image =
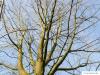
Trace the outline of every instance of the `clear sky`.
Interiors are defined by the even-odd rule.
[[[82,37],[86,32],[88,36],[89,32],[91,35],[87,37],[86,36],[86,40],[90,40],[89,41],[94,39],[98,37],[100,37],[100,22],[99,22],[93,27],[91,27],[91,29],[83,33],[82,32]],[[0,61],[9,62],[12,64],[16,64],[16,61],[18,61],[14,58],[12,58],[12,59],[6,56],[6,54],[1,52],[0,55]],[[99,4],[97,6],[93,8],[92,9],[87,15],[91,15],[92,11],[96,10],[96,7],[99,8],[100,8],[100,4],[99,6],[100,2],[100,0],[86,0],[88,1],[85,0],[83,1],[86,1],[87,6],[89,3],[89,5],[94,4],[92,5],[97,4]],[[69,61],[74,65],[76,65],[78,63],[77,58],[79,59],[81,58],[76,56],[72,55],[67,56],[69,57]],[[91,55],[91,60],[95,60],[96,61],[100,60],[99,57],[100,59],[100,54],[98,53],[94,54]],[[8,53],[10,53],[8,54],[14,56],[18,55],[14,52],[13,51],[11,48],[8,48],[4,50]],[[1,66],[0,71],[0,75],[10,75],[10,72],[6,70],[3,71],[3,69]],[[56,75],[70,75],[66,72],[60,72],[62,71],[58,72],[57,71]],[[80,69],[80,71],[83,71],[84,69],[84,71],[89,69],[87,68],[89,67]],[[91,70],[94,70],[94,68],[95,67],[91,66]],[[85,54],[86,53],[82,54],[81,53],[78,55],[83,55],[84,57]],[[100,12],[96,14],[98,15],[99,16],[100,16]],[[6,39],[1,39],[1,41],[4,41]],[[5,32],[0,32],[1,35],[3,35],[1,34]],[[4,42],[0,43],[0,44],[4,44]],[[9,4],[9,0],[7,0],[8,2]],[[0,46],[1,50],[2,50],[2,49]],[[66,62],[63,63],[66,64]],[[63,65],[61,66],[66,66],[64,65]]]

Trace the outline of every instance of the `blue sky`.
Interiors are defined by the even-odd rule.
[[[91,27],[91,29],[83,33],[82,33],[82,37],[83,37],[83,35],[86,35],[87,32],[87,35],[88,35],[88,33],[91,33],[91,35],[90,36],[87,36],[85,40],[89,40],[89,41],[94,39],[98,37],[100,37],[100,22],[97,23],[94,27]],[[4,53],[0,53],[0,62],[1,60],[5,62],[9,62],[13,64],[16,64],[16,61],[18,61],[15,58],[14,59],[12,59],[6,56]],[[76,56],[76,58],[74,58],[75,57],[74,55],[69,55],[69,60],[74,65],[75,63],[77,63],[77,59],[76,58],[78,58],[79,59],[79,57]],[[86,1],[87,4],[91,5],[91,4],[100,4],[100,0],[87,0],[88,1],[84,0],[84,1]],[[96,60],[96,61],[99,60],[100,57],[100,54],[99,53],[93,54],[91,55],[91,60]],[[10,48],[5,49],[5,51],[9,52],[9,55],[13,55],[16,56],[17,55],[16,52],[13,52],[13,49]],[[57,72],[56,75],[70,75],[67,73],[66,72]],[[0,75],[6,75],[9,72],[6,70],[5,71],[2,71],[0,72]],[[83,70],[88,70],[88,66],[87,69],[85,68],[80,69],[80,71],[83,71]],[[89,15],[91,15],[92,12],[90,10]],[[97,6],[97,8],[100,8],[100,5]],[[91,69],[94,70],[93,65]],[[97,10],[94,7],[93,10]],[[97,15],[100,16],[100,12]],[[1,35],[3,32],[0,32]],[[81,53],[79,55],[82,55]],[[83,57],[85,53],[83,54]],[[66,62],[63,63],[66,64]],[[62,65],[62,66],[65,66],[65,65]],[[0,68],[1,71],[2,69]],[[3,39],[1,39],[3,41]],[[4,44],[4,42],[2,42]],[[9,2],[9,0],[8,1]],[[2,48],[1,49],[2,50]],[[8,50],[8,49],[10,49]],[[90,12],[91,12],[91,13]],[[5,39],[4,39],[5,40]],[[87,42],[88,42],[88,41]],[[84,60],[83,60],[84,61]],[[93,68],[93,69],[92,68]],[[100,69],[99,70],[100,70]],[[9,74],[10,75],[10,74]]]

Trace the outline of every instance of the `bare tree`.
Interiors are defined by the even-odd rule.
[[[98,41],[100,41],[99,37],[93,36],[94,33],[95,35],[95,28],[98,27],[97,24],[100,20],[98,15],[100,12],[99,13],[100,8],[99,4],[92,4],[85,1],[79,0],[6,0],[4,5],[4,9],[2,20],[1,27],[0,42],[1,40],[0,47],[0,52],[5,55],[4,56],[4,57],[1,56],[4,60],[6,56],[7,58],[8,59],[3,62],[1,59],[0,64],[1,66],[5,67],[4,69],[6,72],[6,68],[11,71],[13,75],[15,74],[22,75],[50,75],[59,74],[61,71],[67,74],[72,75],[81,74],[82,69],[91,69],[92,66],[95,65],[95,70],[98,70],[100,65],[100,60],[97,61],[92,58],[93,54],[96,54],[100,52],[99,48],[100,42]],[[6,61],[10,60],[12,62],[9,62],[10,64]]]

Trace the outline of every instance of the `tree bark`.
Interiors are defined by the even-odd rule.
[[[43,53],[44,41],[44,31],[42,31],[41,36],[40,42],[38,50],[38,54],[36,63],[35,68],[35,75],[44,75],[43,66]]]
[[[44,75],[43,70],[43,61],[40,59],[38,59],[36,63],[35,71],[35,75]]]
[[[22,49],[20,47],[18,50],[18,66],[17,64],[18,67],[19,75],[28,75],[28,74],[25,70],[23,66],[22,59]]]

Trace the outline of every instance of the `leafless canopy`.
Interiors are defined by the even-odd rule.
[[[10,75],[12,71],[12,75],[16,74],[21,75],[53,75],[55,74],[60,75],[64,73],[70,75],[74,75],[78,74],[80,75],[82,70],[92,70],[92,66],[94,65],[93,70],[99,70],[100,62],[99,58],[99,54],[100,50],[99,51],[100,42],[100,38],[98,35],[98,31],[99,33],[98,27],[100,27],[98,24],[100,20],[99,18],[100,12],[100,5],[98,4],[93,3],[93,4],[88,2],[88,0],[7,0],[4,2],[0,1],[0,5],[1,9],[0,16],[3,15],[1,20],[0,33],[0,54],[1,52],[0,59],[0,64],[3,68],[4,67],[3,71],[8,71],[9,69]],[[4,11],[2,15],[2,10],[4,10]],[[97,59],[95,55],[98,55]],[[6,60],[1,60],[1,59],[5,59]]]

